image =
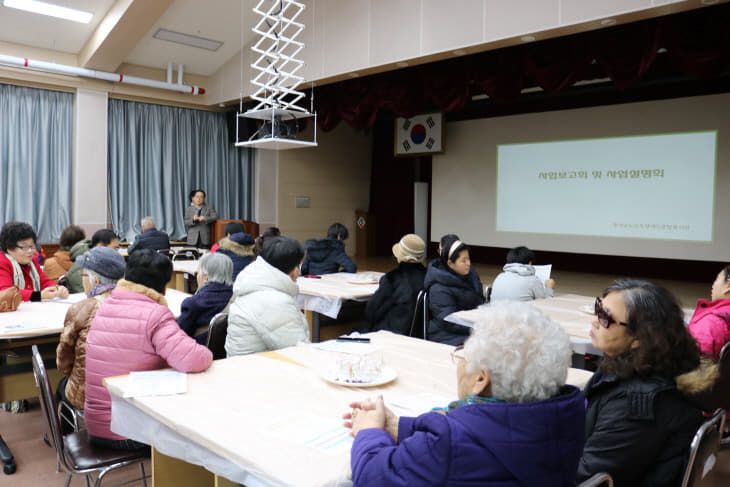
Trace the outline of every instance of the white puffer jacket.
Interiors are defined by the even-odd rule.
[[[236,279],[233,287],[234,301],[230,308],[228,329],[225,347],[228,356],[248,354],[287,347],[309,339],[309,326],[303,314],[296,305],[295,297],[298,292],[298,286],[291,278],[265,261],[261,256],[240,272]]]

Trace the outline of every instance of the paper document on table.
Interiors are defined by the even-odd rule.
[[[421,393],[405,395],[395,394],[388,394],[384,399],[387,406],[397,411],[403,415],[407,415],[416,416],[430,411],[435,407],[445,407],[457,398],[426,392]]]
[[[342,420],[336,419],[326,419],[302,415],[269,426],[268,431],[281,439],[309,446],[328,453],[337,454],[350,451],[353,440],[350,434],[351,430],[342,426]]]
[[[142,371],[130,372],[124,394],[124,398],[147,396],[180,394],[187,392],[187,374],[172,370],[160,370],[156,371]]]
[[[546,280],[550,279],[551,270],[552,266],[550,263],[546,265],[537,265],[533,266],[535,270],[535,274],[540,280],[544,285]]]
[[[88,298],[85,293],[74,293],[65,298],[54,298],[51,302],[65,303],[74,304]]]
[[[8,324],[0,325],[0,333],[8,333],[24,331],[28,331],[48,328],[48,324],[45,324],[39,321],[21,321]]]

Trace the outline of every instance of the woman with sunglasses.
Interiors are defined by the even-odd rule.
[[[525,303],[501,302],[484,310],[464,346],[455,348],[452,358],[456,366],[456,401],[416,417],[399,417],[384,405],[382,398],[349,404],[352,410],[344,415],[345,426],[350,427],[355,438],[351,452],[352,479],[354,486],[442,486],[449,485],[474,486],[497,485],[505,487],[520,486],[572,486],[583,443],[584,413],[584,397],[578,388],[566,384],[571,352],[568,338],[561,327],[535,308]]]
[[[715,372],[712,368],[700,363],[699,351],[694,340],[685,327],[681,308],[674,297],[665,289],[649,282],[634,280],[620,280],[613,283],[595,303],[595,313],[590,334],[593,345],[604,353],[598,369],[584,389],[587,400],[586,425],[586,439],[577,477],[579,482],[598,472],[606,471],[612,476],[616,487],[639,485],[666,486],[680,485],[688,455],[691,439],[703,421],[702,406],[698,393],[711,390]]]
[[[35,244],[37,237],[32,227],[26,223],[18,222],[7,222],[0,231],[0,285],[0,291],[15,286],[19,289],[23,301],[37,301],[59,297],[63,298],[68,296],[68,290],[63,286],[59,286],[45,274],[34,257],[36,250]]]
[[[730,342],[730,265],[726,265],[717,275],[712,287],[710,300],[700,299],[688,327],[690,333],[694,336],[698,343],[702,354],[711,358],[715,361],[719,360],[720,352],[725,343]]]

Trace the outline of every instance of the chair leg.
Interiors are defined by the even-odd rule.
[[[144,463],[142,460],[139,464],[140,468],[143,487],[147,487],[146,477],[144,467]]]
[[[87,474],[85,475],[86,487],[91,487],[91,479],[90,474]]]
[[[65,487],[69,487],[72,475],[71,473],[68,473],[66,479],[64,486]]]

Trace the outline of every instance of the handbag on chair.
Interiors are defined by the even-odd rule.
[[[14,286],[7,289],[0,291],[0,312],[6,312],[13,311],[17,310],[19,305],[22,300],[22,297],[17,287]]]

